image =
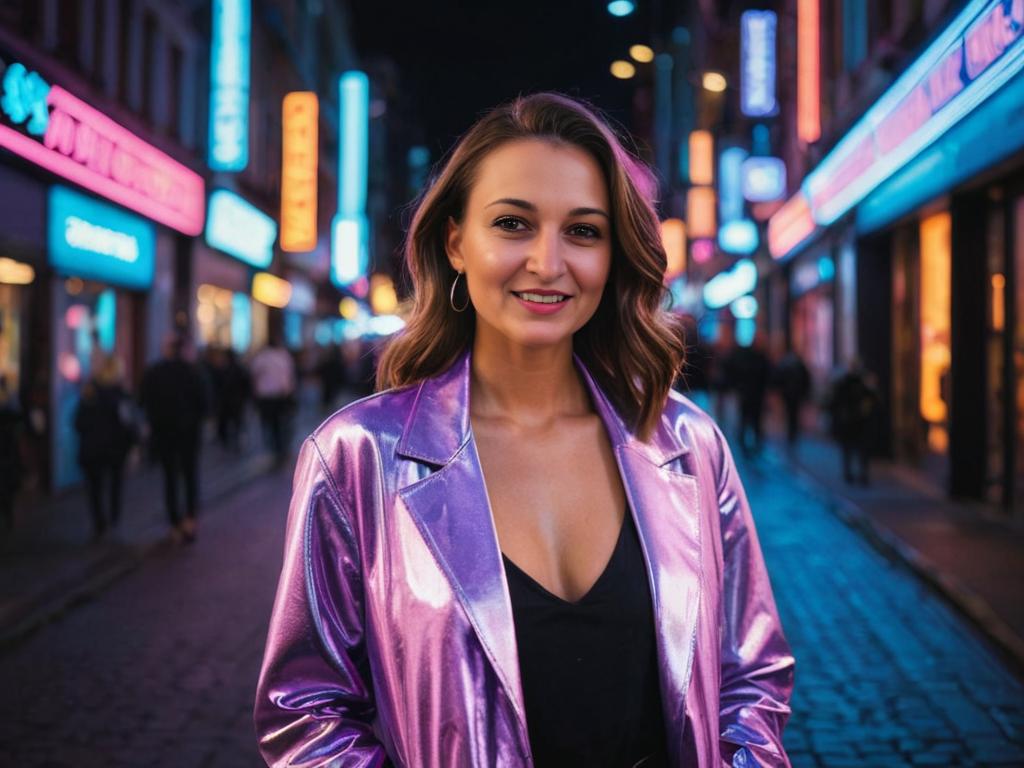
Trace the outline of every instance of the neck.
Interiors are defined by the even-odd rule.
[[[500,419],[521,427],[538,429],[554,425],[561,418],[591,413],[588,393],[574,365],[571,338],[554,347],[524,348],[511,345],[489,343],[478,334],[474,341],[471,376],[471,416],[486,419]]]

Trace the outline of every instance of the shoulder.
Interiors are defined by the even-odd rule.
[[[689,398],[675,390],[671,389],[664,408],[663,417],[676,438],[693,451],[711,459],[713,465],[717,467],[725,444],[719,428],[711,416]]]
[[[419,385],[397,389],[392,389],[370,395],[347,404],[323,421],[312,433],[309,438],[321,454],[326,457],[358,449],[360,445],[372,444],[376,447],[388,442],[398,442],[420,390]]]

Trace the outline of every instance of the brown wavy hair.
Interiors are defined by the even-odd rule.
[[[657,185],[651,170],[623,145],[604,117],[592,106],[558,93],[539,93],[520,97],[488,112],[461,137],[416,205],[403,251],[412,285],[412,308],[405,327],[387,346],[378,364],[377,390],[414,385],[449,368],[473,341],[475,312],[455,313],[450,304],[450,287],[456,275],[446,256],[445,224],[449,216],[461,224],[469,194],[481,161],[499,146],[514,140],[537,139],[577,147],[588,153],[600,167],[609,191],[612,227],[612,258],[608,281],[595,315],[574,335],[573,347],[630,427],[643,440],[648,439],[660,417],[671,386],[683,362],[683,338],[671,314],[665,309],[667,293],[662,281],[667,264],[654,202]]]

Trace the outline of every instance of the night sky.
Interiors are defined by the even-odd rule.
[[[636,13],[624,18],[611,17],[603,0],[481,0],[477,2],[356,0],[352,4],[354,45],[363,59],[384,55],[394,60],[401,74],[402,86],[422,124],[422,138],[437,159],[482,112],[521,93],[552,89],[588,99],[630,129],[635,82],[615,80],[608,68],[614,59],[628,59],[629,45],[640,43],[651,45],[652,18],[661,11],[640,0]]]

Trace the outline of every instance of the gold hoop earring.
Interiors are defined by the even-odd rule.
[[[464,312],[468,308],[470,301],[468,294],[468,288],[467,291],[467,299],[463,307],[459,308],[455,306],[455,300],[454,298],[456,286],[460,277],[463,273],[458,271],[455,278],[453,281],[450,292],[450,304],[453,310],[458,313]]]

